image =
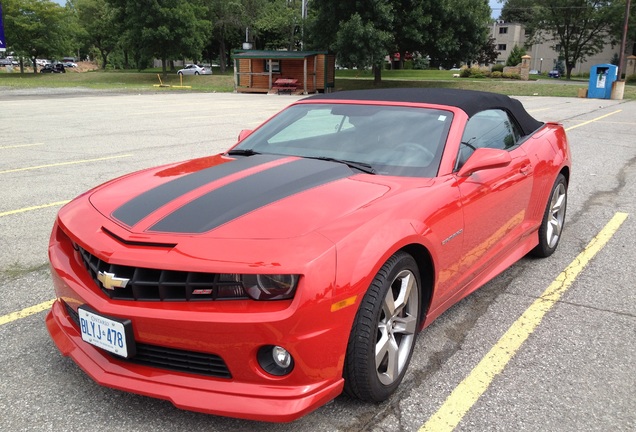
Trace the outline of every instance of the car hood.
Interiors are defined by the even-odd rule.
[[[89,200],[96,210],[127,232],[147,238],[194,236],[233,239],[277,239],[301,237],[370,205],[388,194],[392,187],[379,181],[379,177],[360,173],[343,164],[320,160],[272,155],[239,156],[235,158],[218,155],[131,174],[102,185],[89,194]]]

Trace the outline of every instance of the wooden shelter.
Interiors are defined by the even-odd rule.
[[[234,88],[236,92],[275,93],[282,93],[305,94],[331,91],[335,83],[335,55],[317,51],[276,51],[254,50],[238,50],[233,52],[232,56],[234,64]]]

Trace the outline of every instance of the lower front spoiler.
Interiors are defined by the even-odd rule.
[[[202,377],[119,362],[91,345],[85,343],[67,315],[59,299],[53,305],[46,318],[47,329],[58,348],[64,356],[70,356],[78,366],[96,382],[107,387],[170,401],[178,408],[210,414],[253,420],[275,422],[287,422],[295,420],[325,404],[339,395],[342,391],[344,383],[343,379],[296,387],[252,384]]]

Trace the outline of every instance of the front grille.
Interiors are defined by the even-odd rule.
[[[148,366],[178,371],[188,373],[199,374],[223,378],[231,378],[231,375],[223,359],[216,355],[175,349],[138,343],[136,346],[137,353],[133,358],[129,359],[132,362]]]
[[[197,374],[219,378],[231,378],[230,372],[222,358],[218,355],[163,347],[154,345],[140,343],[136,342],[136,356],[127,359],[109,354],[119,360],[143,365],[158,368],[193,374]],[[79,329],[79,314],[64,302],[67,313]]]
[[[110,299],[121,300],[160,301],[206,301],[232,299],[248,299],[238,275],[196,272],[175,271],[117,265],[107,263],[80,247],[76,246],[88,271],[95,282]],[[103,280],[106,273],[118,280],[122,287],[105,287],[103,282],[97,278],[101,271]]]

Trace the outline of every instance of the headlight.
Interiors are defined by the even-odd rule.
[[[253,300],[280,300],[293,298],[298,283],[299,275],[275,274],[260,274],[258,275],[242,275],[242,280],[245,291]]]

